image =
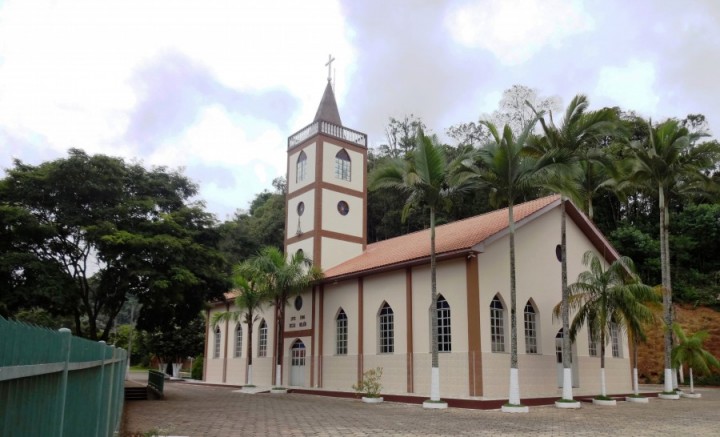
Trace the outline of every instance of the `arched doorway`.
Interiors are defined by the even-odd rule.
[[[298,339],[292,344],[290,351],[291,360],[290,371],[290,386],[305,386],[305,372],[306,350],[304,343]]]
[[[557,378],[558,387],[562,387],[563,381],[563,354],[562,350],[563,334],[563,329],[561,328],[557,333],[555,339]],[[571,353],[570,358],[572,373],[572,383],[573,387],[579,387],[579,376],[577,354],[576,346],[574,342],[571,345]]]

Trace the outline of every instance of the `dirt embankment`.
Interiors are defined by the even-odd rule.
[[[693,308],[675,305],[675,321],[681,325],[685,332],[689,335],[701,330],[707,330],[710,335],[705,344],[705,349],[720,359],[720,312],[704,307]],[[664,366],[663,325],[659,318],[657,323],[653,326],[647,327],[647,343],[641,344],[638,350],[638,371],[640,380],[650,383],[658,383],[662,380]]]

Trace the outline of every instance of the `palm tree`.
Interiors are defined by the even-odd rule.
[[[471,171],[463,177],[472,180],[480,186],[490,188],[492,205],[496,207],[503,202],[508,204],[508,215],[510,262],[511,342],[510,367],[509,406],[520,406],[519,374],[517,352],[516,288],[515,243],[515,225],[513,207],[516,200],[534,187],[533,182],[537,182],[538,170],[538,161],[527,154],[526,143],[535,124],[534,119],[516,138],[510,126],[505,125],[501,135],[496,126],[490,122],[481,122],[489,131],[492,142],[478,150],[478,165],[467,169]]]
[[[568,197],[573,198],[582,204],[583,198],[579,194],[577,179],[582,179],[583,171],[579,163],[599,160],[596,149],[614,128],[617,115],[616,111],[607,108],[597,111],[588,111],[589,102],[586,96],[579,94],[574,97],[567,108],[560,126],[555,125],[551,112],[549,112],[549,123],[537,112],[544,136],[534,147],[537,154],[542,154],[547,159],[563,165],[548,166],[548,170],[561,179],[550,182],[549,187],[561,192],[561,278],[562,302],[568,301],[567,267],[566,217],[565,202]],[[572,400],[571,339],[565,334],[562,341],[563,375],[563,400]],[[568,305],[563,305],[562,322],[564,334],[569,331],[569,318]],[[592,190],[589,190],[588,210],[591,210]],[[568,183],[571,178],[576,181]]]
[[[276,367],[275,382],[276,386],[280,386],[282,381],[282,366],[284,351],[284,329],[285,309],[291,296],[299,293],[310,286],[312,282],[322,278],[322,272],[300,251],[288,257],[275,247],[269,246],[261,249],[258,255],[250,260],[248,268],[256,272],[259,278],[259,284],[262,290],[272,302],[275,309],[276,355]]]
[[[427,136],[418,128],[416,136],[416,147],[410,154],[407,160],[397,159],[391,160],[375,170],[370,176],[370,189],[391,188],[404,193],[407,197],[401,220],[405,221],[411,209],[417,206],[427,206],[430,213],[430,261],[431,283],[431,308],[437,309],[437,292],[435,238],[435,226],[436,212],[442,207],[444,198],[454,191],[462,189],[466,185],[453,178],[453,169],[458,167],[458,163],[468,158],[462,154],[448,166],[442,147],[435,136]],[[440,386],[437,336],[438,328],[437,311],[433,310],[431,314],[431,348],[432,352],[431,387],[430,401],[435,403],[440,402]]]
[[[635,297],[651,309],[651,313],[635,314],[626,319],[626,328],[629,340],[632,344],[633,370],[633,389],[634,397],[640,397],[638,375],[638,355],[639,343],[646,342],[647,338],[644,331],[644,326],[656,321],[657,304],[659,300],[656,286],[650,295],[642,294],[644,295]]]
[[[235,299],[234,304],[237,310],[233,311],[218,312],[213,315],[212,322],[213,328],[222,321],[232,320],[236,322],[241,319],[247,324],[248,339],[247,344],[247,385],[252,385],[252,339],[253,325],[260,316],[255,314],[267,300],[267,296],[261,290],[257,281],[261,279],[250,262],[245,262],[235,267],[232,279],[233,285],[238,294]]]
[[[672,349],[672,359],[673,365],[680,367],[685,364],[689,367],[690,387],[690,394],[694,395],[693,369],[697,370],[702,374],[710,374],[710,367],[720,368],[720,361],[708,351],[703,348],[703,345],[709,336],[708,331],[699,331],[693,335],[687,336],[681,326],[674,322],[672,327],[674,333],[678,340],[678,344]]]
[[[660,214],[660,245],[661,273],[663,293],[663,317],[665,326],[664,391],[669,393],[673,391],[671,362],[672,340],[672,288],[670,264],[669,235],[669,202],[671,194],[706,192],[712,180],[703,173],[712,169],[720,156],[720,144],[711,141],[695,146],[696,139],[706,135],[701,132],[692,134],[676,120],[671,119],[654,126],[648,121],[648,135],[645,141],[631,143],[633,169],[630,178],[631,182],[657,191]]]
[[[579,274],[577,282],[569,286],[569,294],[566,307],[562,301],[554,309],[554,316],[559,316],[562,311],[568,309],[577,311],[569,330],[570,338],[573,342],[582,326],[587,326],[592,342],[598,341],[600,345],[601,371],[601,398],[607,398],[605,379],[605,348],[613,329],[627,330],[628,325],[637,330],[638,322],[652,317],[652,311],[642,303],[652,297],[652,288],[641,283],[635,273],[632,261],[626,257],[621,257],[605,268],[600,258],[592,251],[587,251],[583,256],[583,264],[590,269]]]

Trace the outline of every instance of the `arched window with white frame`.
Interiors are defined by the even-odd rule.
[[[347,315],[341,307],[336,318],[336,355],[347,355],[348,351],[348,322]]]
[[[613,321],[610,326],[611,347],[612,353],[613,358],[622,358],[621,341],[621,329],[619,324]]]
[[[213,357],[215,358],[219,358],[220,356],[221,342],[221,337],[222,337],[220,328],[218,325],[215,330],[214,337]]]
[[[267,357],[267,348],[268,326],[263,318],[259,326],[258,333],[258,357]]]
[[[442,295],[438,295],[436,304],[437,320],[437,336],[438,352],[452,352],[451,325],[451,317],[450,306],[446,299]]]
[[[384,302],[378,314],[379,349],[379,353],[386,354],[394,353],[394,312],[388,303]]]
[[[307,156],[304,151],[301,151],[298,157],[296,164],[296,183],[304,181],[307,175]]]
[[[539,354],[538,345],[538,321],[537,312],[532,302],[528,300],[524,308],[524,322],[525,344],[525,350],[526,354]]]
[[[335,160],[335,178],[347,181],[351,181],[351,162],[350,157],[348,153],[345,149],[341,149],[336,155]]]
[[[236,327],[235,334],[235,344],[234,357],[237,358],[242,356],[243,335],[242,324],[238,322]]]
[[[490,307],[490,316],[491,348],[492,352],[505,352],[505,309],[503,304],[498,295],[496,295],[491,302]]]

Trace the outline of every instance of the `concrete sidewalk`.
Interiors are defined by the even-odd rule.
[[[652,398],[649,404],[618,403],[617,407],[600,407],[584,402],[580,410],[560,410],[552,406],[532,407],[529,414],[506,414],[496,410],[488,411],[451,408],[444,410],[423,410],[421,406],[388,402],[377,405],[368,405],[357,400],[298,394],[246,394],[234,392],[237,388],[178,383],[166,383],[164,401],[130,401],[126,403],[125,432],[129,435],[157,430],[167,435],[198,436],[330,436],[341,435],[364,436],[387,435],[524,435],[547,436],[649,436],[658,434],[692,436],[718,435],[720,428],[720,389],[699,389],[703,399],[684,399],[669,401]]]

